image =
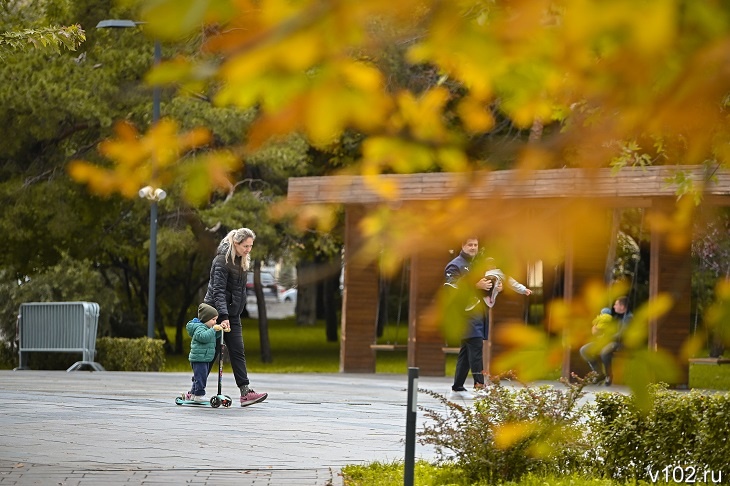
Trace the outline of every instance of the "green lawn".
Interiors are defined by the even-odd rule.
[[[325,327],[323,321],[311,326],[298,326],[293,319],[269,320],[269,338],[272,350],[273,363],[263,363],[261,359],[258,323],[256,319],[243,319],[243,332],[248,370],[254,373],[276,373],[319,372],[334,373],[339,371],[339,342],[333,343],[326,341]],[[376,373],[407,373],[406,351],[389,352],[379,351],[376,358]],[[180,355],[167,355],[164,371],[189,371],[190,367],[187,358],[191,339],[184,332],[183,341],[184,353]],[[175,329],[170,327],[166,331],[171,342],[175,340]],[[230,371],[227,363],[223,371]],[[450,371],[446,370],[453,374],[453,363]]]
[[[326,342],[324,322],[318,321],[314,326],[298,326],[293,318],[280,320],[269,320],[269,337],[272,349],[273,363],[265,363],[261,362],[258,322],[254,319],[243,319],[243,331],[248,369],[254,373],[291,373],[308,372],[335,373],[339,371],[339,343]],[[690,364],[689,383],[691,388],[702,388],[720,390],[730,390],[730,365],[718,365]],[[376,354],[376,373],[407,373],[407,358],[405,350],[391,351],[378,350]],[[164,371],[189,371],[190,367],[187,358],[190,342],[187,334],[183,329],[183,354],[167,356]],[[407,343],[407,328],[405,324],[398,325],[392,324],[385,328],[383,336],[377,340],[378,344],[396,344],[403,345]],[[456,355],[446,355],[445,376],[452,376],[455,370]],[[174,342],[175,336],[175,328],[167,328],[167,333],[170,340]],[[559,369],[553,374],[544,378],[548,380],[558,380],[560,373]],[[231,372],[227,363],[224,367],[224,372]]]
[[[719,390],[730,390],[730,365],[696,364],[694,363],[689,366],[689,387],[693,388]]]
[[[312,326],[298,326],[293,318],[287,319],[269,321],[269,337],[272,349],[273,363],[262,363],[260,353],[258,322],[254,319],[245,319],[243,325],[244,340],[246,348],[247,364],[250,371],[256,373],[293,373],[308,372],[335,373],[339,371],[339,342],[331,343],[326,341],[324,322],[318,322]],[[690,364],[689,371],[689,388],[721,390],[730,390],[730,365]],[[390,351],[376,351],[376,373],[407,373],[406,350]],[[163,371],[174,372],[190,372],[188,357],[190,340],[183,328],[183,354],[167,355]],[[396,344],[403,345],[407,343],[407,324],[393,324],[386,326],[383,336],[377,340],[378,344]],[[0,369],[11,369],[17,366],[17,354],[0,357]],[[446,355],[445,376],[453,376],[455,368],[456,355]],[[52,368],[44,367],[44,369],[65,369],[79,358],[74,355],[60,355],[68,360]],[[169,326],[166,330],[169,339],[174,343],[175,337],[175,329]],[[557,380],[561,374],[559,369],[543,379],[549,380]],[[225,371],[230,373],[230,367],[226,363]],[[60,353],[49,353],[56,356]]]

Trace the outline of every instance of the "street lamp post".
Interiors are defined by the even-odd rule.
[[[147,186],[139,190],[139,197],[150,200],[150,239],[149,262],[149,280],[147,334],[148,338],[155,338],[154,324],[155,320],[156,278],[156,257],[157,235],[157,216],[158,202],[167,197],[164,190]],[[107,28],[134,28],[143,23],[131,20],[109,19],[101,21],[97,24],[96,29]],[[161,95],[159,86],[153,86],[153,102],[152,123],[153,127],[159,120],[160,116],[160,109]],[[161,46],[159,41],[155,41],[154,50],[154,66],[161,62]],[[156,175],[156,169],[153,163],[152,181]]]
[[[162,200],[166,197],[165,191],[159,188],[154,188],[150,186],[146,186],[139,190],[139,197],[150,200],[150,231],[149,270],[148,323],[148,338],[154,338],[155,303],[156,287],[156,253],[157,231],[157,210],[158,202]]]

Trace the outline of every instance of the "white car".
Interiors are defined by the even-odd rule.
[[[291,288],[284,291],[280,294],[279,298],[281,302],[291,302],[296,303],[297,297],[297,289],[295,288]]]

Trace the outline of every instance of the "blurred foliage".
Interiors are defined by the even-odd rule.
[[[19,301],[66,298],[60,286],[52,296],[33,291],[49,279],[44,275],[61,263],[72,269],[67,278],[89,283],[89,299],[100,302],[104,333],[119,337],[138,337],[145,334],[148,296],[149,203],[136,197],[139,188],[154,182],[169,194],[158,206],[156,332],[169,351],[180,350],[182,343],[167,340],[165,326],[183,326],[195,312],[205,286],[216,245],[229,229],[247,225],[257,232],[256,258],[297,260],[315,248],[339,256],[338,230],[325,234],[312,231],[306,238],[295,236],[288,221],[273,221],[268,211],[286,192],[287,176],[316,173],[328,164],[329,152],[312,167],[308,143],[296,135],[267,145],[241,167],[237,149],[257,111],[214,105],[206,94],[163,88],[161,95],[162,124],[150,131],[153,94],[142,78],[153,62],[153,42],[145,36],[146,28],[94,29],[101,19],[140,19],[137,12],[106,0],[9,0],[0,8],[0,32],[19,32],[18,26],[39,31],[49,25],[80,25],[89,38],[76,50],[2,49],[0,68],[0,119],[5,131],[0,143],[0,227],[6,235],[0,242],[0,271],[6,298],[1,321],[13,327]],[[162,45],[163,58],[198,53],[206,32]],[[96,164],[74,166],[83,177],[93,172],[101,190],[91,193],[69,177],[70,160],[89,159]],[[125,163],[126,176],[121,179],[107,178],[109,165],[95,148]],[[170,163],[152,172],[150,161]],[[129,198],[102,190],[112,187],[122,191]],[[220,189],[211,195],[210,183],[219,183]],[[100,296],[109,290],[114,299]],[[123,148],[122,140],[135,148]]]
[[[646,213],[646,228],[664,236],[671,250],[686,251],[691,240],[693,221],[704,205],[703,190],[713,183],[716,169],[728,166],[730,132],[727,116],[729,70],[724,68],[730,43],[730,11],[719,1],[634,0],[434,1],[238,1],[123,0],[116,9],[105,2],[50,0],[9,9],[0,28],[27,15],[49,23],[92,25],[106,17],[143,19],[145,35],[162,41],[165,61],[145,75],[152,62],[151,42],[132,29],[98,31],[77,58],[64,51],[52,58],[30,51],[15,52],[0,69],[0,121],[11,129],[0,145],[4,163],[0,179],[14,186],[41,184],[71,175],[114,200],[114,193],[136,198],[134,189],[160,180],[171,196],[161,206],[161,232],[186,255],[200,249],[201,260],[166,274],[198,290],[211,244],[228,230],[248,224],[257,231],[256,258],[339,255],[341,216],[334,207],[277,204],[286,192],[286,177],[340,173],[364,175],[369,188],[387,204],[373,206],[360,225],[366,244],[353,258],[381,261],[385,273],[418,252],[442,251],[473,234],[486,235],[486,252],[497,257],[506,271],[539,257],[547,269],[561,265],[567,236],[578,253],[606,244],[605,204],[594,201],[556,203],[529,220],[505,197],[476,204],[465,195],[479,179],[474,171],[513,168],[516,183],[540,169],[613,167],[615,171],[636,171],[650,164],[701,164],[707,171],[699,180],[688,177],[680,168],[667,183],[676,189],[678,200],[673,212],[654,208]],[[571,345],[587,340],[586,325],[616,289],[588,289],[572,302],[554,301],[549,313],[551,335],[509,325],[503,337],[538,366],[553,370],[567,338]],[[130,204],[128,216],[138,224],[121,254],[111,245],[101,247],[100,268],[113,268],[126,287],[130,314],[145,305],[143,204]],[[665,354],[639,352],[649,323],[671,311],[671,298],[664,294],[636,309],[632,358],[647,372],[633,374],[632,388],[640,394],[646,381],[675,373]],[[418,205],[400,204],[398,184],[381,174],[448,171],[462,174],[450,199]],[[160,285],[161,308],[178,308],[161,316],[158,332],[194,308],[195,294],[165,294],[166,284]],[[151,85],[163,87],[162,113],[189,120],[150,127]],[[730,303],[722,284],[705,320],[707,325],[726,326]],[[26,276],[53,262],[53,255],[30,266],[13,257],[12,274]],[[24,236],[14,256],[37,246],[34,237]],[[207,124],[206,136],[183,144],[188,134],[201,133],[194,123]],[[6,218],[2,226],[23,236],[23,225]],[[113,120],[123,120],[128,128],[113,137]],[[195,238],[173,237],[175,231],[189,231]],[[526,377],[542,374],[520,368]],[[99,155],[91,150],[105,139]],[[77,211],[87,216],[97,208]],[[85,161],[67,167],[67,160]]]
[[[364,174],[367,185],[385,204],[372,206],[361,224],[364,247],[348,259],[379,260],[385,274],[398,270],[402,261],[419,252],[441,252],[473,234],[487,235],[486,254],[495,255],[507,270],[540,258],[547,269],[561,265],[567,232],[577,254],[606,243],[605,205],[586,199],[579,204],[557,203],[529,220],[508,200],[496,197],[481,206],[464,196],[478,179],[473,171],[515,168],[515,183],[540,169],[612,167],[614,171],[640,171],[649,164],[704,164],[706,174],[697,181],[679,169],[667,184],[676,188],[678,199],[674,212],[654,208],[641,216],[639,231],[629,231],[621,244],[619,276],[645,283],[645,268],[631,267],[642,250],[643,231],[662,234],[670,249],[684,252],[690,243],[692,222],[718,167],[728,167],[730,131],[726,113],[730,72],[723,68],[730,43],[730,11],[716,1],[651,0],[646,2],[586,0],[516,2],[465,0],[452,4],[423,0],[385,1],[215,1],[193,4],[167,0],[144,1],[124,0],[122,8],[138,8],[147,34],[168,43],[196,38],[200,51],[171,58],[148,72],[147,81],[248,115],[234,152],[246,175],[277,164],[284,156],[262,157],[273,145],[304,139],[308,145],[309,169],[286,163],[287,175]],[[518,348],[510,354],[543,369],[531,372],[520,365],[526,379],[556,368],[567,338],[571,345],[589,339],[584,326],[617,290],[587,290],[576,302],[554,301],[549,313],[551,335],[509,324],[502,338]],[[671,299],[663,293],[653,303],[638,294],[632,358],[649,368],[631,386],[640,394],[645,381],[677,373],[666,355],[639,352],[649,323],[671,311]],[[399,184],[381,174],[446,171],[464,174],[456,183],[452,198],[415,205],[399,204]],[[176,174],[182,186],[195,186],[199,200],[225,198],[212,215],[228,211],[269,205],[280,192],[262,185],[239,199],[221,191],[222,180],[204,176],[202,170]],[[292,200],[288,218],[307,234],[321,236],[336,227],[331,207],[302,207]],[[236,169],[229,161],[215,162],[215,147],[195,151],[200,160],[236,188]],[[86,180],[99,188],[99,181],[129,181],[122,164],[104,164],[104,176],[88,174]],[[139,139],[156,144],[153,128]],[[285,215],[286,205],[276,205],[275,217]],[[137,171],[137,186],[146,181],[145,171]],[[311,252],[322,241],[305,243]],[[626,218],[635,229],[638,218]],[[271,221],[279,236],[282,227]]]

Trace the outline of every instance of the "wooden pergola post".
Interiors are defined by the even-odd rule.
[[[342,306],[342,325],[340,355],[340,372],[375,373],[376,353],[370,346],[376,339],[376,327],[378,292],[378,271],[374,263],[363,263],[357,259],[358,250],[362,245],[363,239],[358,225],[365,214],[365,207],[358,205],[351,205],[346,208],[345,221],[345,249],[344,284]]]
[[[408,367],[419,367],[421,376],[444,376],[445,362],[445,357],[443,352],[444,340],[440,327],[441,323],[437,322],[433,315],[426,315],[432,308],[436,296],[444,281],[444,269],[447,259],[441,266],[439,256],[418,254],[411,259],[410,291],[409,298],[408,353]]]
[[[671,247],[666,238],[652,227],[651,232],[649,292],[649,300],[653,299],[663,292],[669,294],[673,302],[672,308],[662,317],[649,319],[648,344],[650,350],[663,350],[675,357],[681,374],[669,385],[688,384],[689,364],[686,359],[680,359],[682,347],[690,333],[691,319],[691,293],[692,261],[689,235],[687,235],[687,244],[683,247]],[[664,204],[655,209],[666,214],[671,214],[671,206]]]

